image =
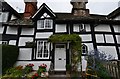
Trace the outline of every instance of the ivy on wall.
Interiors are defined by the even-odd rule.
[[[81,37],[79,35],[75,34],[54,34],[56,35],[51,35],[48,40],[48,41],[52,43],[56,43],[67,42],[65,43],[70,42],[70,46],[72,54],[71,52],[71,59],[72,71],[77,71],[78,64],[81,60],[81,52],[82,54],[81,49],[82,45],[81,44]]]

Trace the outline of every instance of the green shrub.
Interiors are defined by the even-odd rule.
[[[10,67],[14,67],[13,66],[17,60],[19,53],[18,47],[11,45],[0,45],[1,48],[2,46],[2,73],[4,74],[6,70],[10,68]]]

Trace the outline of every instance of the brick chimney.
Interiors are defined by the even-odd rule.
[[[88,2],[88,0],[71,0],[71,4],[73,5],[72,12],[73,15],[78,16],[89,16],[89,9],[86,9],[86,5]]]
[[[28,19],[34,15],[37,10],[37,0],[24,0],[25,4],[25,8],[24,17],[26,19]]]

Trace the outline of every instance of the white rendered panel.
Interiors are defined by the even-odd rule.
[[[82,41],[92,41],[91,36],[91,34],[86,34],[88,35],[84,34],[86,35],[79,35],[82,39]]]
[[[106,54],[107,56],[110,55],[112,56],[112,59],[118,59],[116,50],[115,46],[98,46],[98,50],[102,53],[102,52]]]
[[[33,40],[33,38],[31,37],[20,37],[19,40],[19,46],[25,46],[26,42],[32,42]]]
[[[96,42],[99,43],[104,43],[104,38],[103,34],[97,34],[95,35],[96,37]]]
[[[56,24],[55,28],[56,26],[55,32],[67,32],[66,27],[67,27],[66,24]]]
[[[111,32],[110,26],[108,25],[98,25],[95,27],[95,31],[99,31],[106,32]]]
[[[113,35],[105,35],[106,43],[114,43]]]
[[[49,36],[50,36],[54,33],[50,32],[44,32],[40,33],[36,33],[36,38],[49,38]]]
[[[6,34],[15,34],[16,36],[18,29],[17,27],[12,27],[8,26],[7,29]]]
[[[32,54],[32,48],[20,48],[19,51],[19,55],[18,60],[31,60]]]
[[[90,26],[90,24],[85,24],[85,27],[87,32],[91,31]]]
[[[4,28],[4,26],[0,26],[0,34],[3,34]]]
[[[74,23],[73,30],[75,32],[80,32],[79,27],[79,25],[75,24]]]
[[[16,40],[10,40],[9,43],[9,45],[16,45]]]
[[[22,28],[21,35],[34,35],[34,28]]]
[[[120,35],[116,35],[117,43],[119,43],[120,45]]]
[[[114,25],[113,27],[115,32],[120,32],[120,25]]]

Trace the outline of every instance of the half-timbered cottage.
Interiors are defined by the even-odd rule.
[[[71,0],[71,5],[73,6],[71,10],[71,13],[57,13],[52,11],[52,9],[44,3],[38,8],[37,7],[37,0],[24,0],[25,4],[25,12],[21,14],[22,13],[18,13],[9,6],[10,7],[4,9],[4,6],[3,9],[3,14],[5,13],[4,10],[8,9],[5,16],[6,17],[5,21],[5,25],[3,22],[1,27],[0,25],[0,32],[2,36],[2,40],[0,42],[6,44],[19,46],[19,56],[16,65],[26,65],[27,63],[31,63],[35,64],[34,69],[37,69],[38,65],[42,63],[46,63],[49,69],[50,63],[53,63],[53,66],[55,70],[66,70],[66,64],[70,64],[71,56],[71,50],[69,47],[69,42],[65,43],[57,43],[53,44],[49,42],[48,43],[48,39],[51,35],[58,34],[79,34],[79,35],[82,39],[82,51],[83,55],[84,55],[94,50],[98,50],[105,53],[109,55],[109,54],[116,58],[116,59],[120,59],[120,40],[119,42],[120,33],[119,28],[120,30],[120,8],[117,9],[108,15],[102,15],[90,14],[89,9],[86,9],[86,5],[88,2],[88,0]],[[11,14],[8,21],[7,18],[8,14]],[[8,3],[3,2],[3,7],[5,3],[8,7]]]

